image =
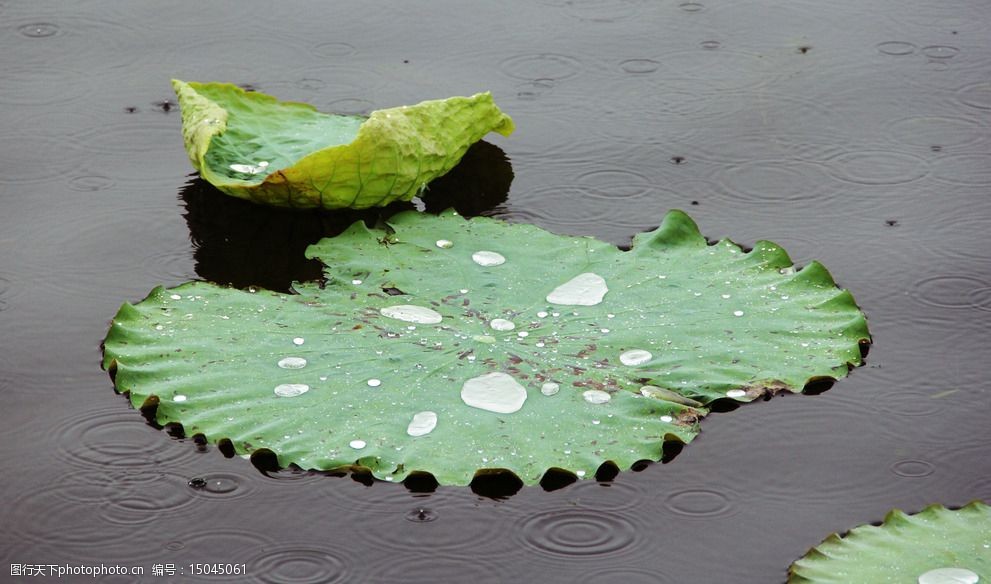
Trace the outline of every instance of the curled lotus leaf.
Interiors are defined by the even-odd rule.
[[[374,111],[368,116],[323,114],[308,104],[280,101],[271,96],[228,84],[172,81],[182,112],[183,136],[188,158],[202,177],[226,194],[264,204],[286,207],[338,209],[342,208],[363,209],[412,199],[432,181],[455,167],[470,146],[492,131],[508,136],[515,129],[511,118],[499,110],[489,93],[427,101],[418,104]]]

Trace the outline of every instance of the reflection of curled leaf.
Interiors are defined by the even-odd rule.
[[[227,194],[265,204],[296,208],[361,209],[409,200],[423,191],[426,185],[455,166],[469,146],[493,130],[506,136],[513,131],[513,121],[496,107],[489,93],[422,102],[416,105],[374,111],[369,117],[323,114],[306,104],[278,101],[273,97],[225,83],[189,83],[172,81],[182,109],[183,137],[190,161],[203,178]]]
[[[238,453],[275,452],[280,465],[319,469],[362,467],[385,480],[403,480],[411,471],[427,471],[444,484],[467,484],[479,470],[508,469],[529,484],[537,483],[549,468],[563,469],[590,478],[607,461],[626,469],[641,460],[661,458],[664,442],[689,442],[714,399],[747,401],[778,390],[799,391],[811,380],[842,377],[861,357],[859,344],[869,339],[865,320],[849,293],[837,288],[825,268],[816,262],[797,272],[782,248],[760,241],[749,254],[728,240],[709,246],[689,216],[674,210],[657,230],[637,236],[630,252],[590,238],[557,236],[530,225],[514,225],[491,219],[403,212],[390,218],[388,231],[356,223],[338,237],[323,239],[306,252],[326,263],[324,285],[299,284],[298,294],[250,293],[198,282],[153,291],[142,303],[122,306],[105,341],[105,366],[114,371],[116,387],[139,406],[157,397],[156,423],[181,423],[187,434],[204,434],[212,443],[227,438]]]
[[[789,583],[794,584],[871,584],[881,582],[900,582],[926,584],[972,584],[991,580],[991,506],[976,501],[958,510],[952,510],[934,504],[911,516],[897,510],[890,511],[881,526],[865,525],[855,528],[844,536],[832,535],[791,566]]]

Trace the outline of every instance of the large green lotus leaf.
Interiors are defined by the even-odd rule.
[[[394,216],[386,229],[370,229],[359,221],[338,237],[323,239],[306,251],[326,263],[325,282],[297,285],[298,294],[243,291],[196,282],[154,291],[141,303],[122,306],[105,341],[105,366],[115,373],[116,390],[129,393],[134,406],[157,404],[157,423],[181,423],[187,434],[202,433],[211,441],[229,438],[240,454],[270,448],[282,464],[322,470],[361,465],[386,480],[402,480],[410,471],[429,471],[443,484],[468,484],[479,469],[508,469],[532,485],[551,467],[590,477],[606,460],[626,469],[638,461],[660,459],[664,441],[689,442],[696,434],[707,404],[719,398],[749,401],[768,392],[801,390],[810,380],[843,377],[861,358],[859,344],[869,339],[864,317],[848,292],[838,289],[825,268],[816,262],[796,272],[785,252],[772,242],[758,242],[748,254],[730,240],[709,246],[691,219],[680,211],[671,211],[657,230],[637,236],[630,252],[591,238],[557,236],[535,227],[482,218],[466,220],[451,211],[435,216],[408,211]]]
[[[489,93],[427,101],[414,105],[375,111],[369,117],[325,114],[304,103],[282,102],[260,92],[248,92],[232,84],[172,81],[181,107],[184,143],[191,162],[203,178],[229,195],[271,205],[304,208],[366,208],[414,198],[429,182],[454,168],[469,147],[491,131],[508,136],[514,128],[511,118],[500,111]]]
[[[789,583],[794,584],[875,584],[883,583],[930,584],[977,584],[991,581],[991,506],[976,501],[958,510],[951,510],[939,505],[933,505],[914,515],[908,515],[898,510],[891,511],[880,526],[865,525],[853,529],[846,536],[832,535],[791,566]]]

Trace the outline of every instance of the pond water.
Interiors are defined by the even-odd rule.
[[[786,581],[787,566],[830,533],[881,520],[891,507],[914,512],[933,502],[957,507],[975,499],[991,500],[991,388],[986,371],[991,318],[991,5],[981,0],[740,1],[552,0],[488,3],[181,1],[0,1],[0,244],[0,453],[9,465],[0,486],[0,575],[13,563],[143,567],[146,576],[108,576],[104,582],[156,581],[154,564],[245,563],[247,575],[202,577],[216,582],[577,582],[761,583]],[[230,81],[330,111],[351,113],[488,90],[517,123],[517,133],[481,144],[424,201],[429,210],[455,204],[464,214],[483,214],[626,245],[634,234],[656,226],[669,208],[688,210],[708,237],[779,242],[800,265],[819,258],[864,307],[875,341],[865,365],[820,394],[779,397],[706,418],[699,437],[670,462],[620,474],[610,484],[587,480],[553,492],[529,487],[502,501],[462,487],[415,495],[401,487],[286,471],[265,475],[245,462],[170,436],[145,424],[100,369],[100,342],[120,302],[141,300],[153,287],[196,279],[286,289],[292,280],[318,278],[319,266],[302,259],[302,248],[356,218],[263,209],[224,197],[195,180],[182,147],[179,113],[168,83],[171,78]]]

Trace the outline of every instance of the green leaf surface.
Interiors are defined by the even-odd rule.
[[[794,584],[880,584],[884,583],[925,584],[973,584],[991,581],[991,506],[976,501],[958,510],[951,510],[939,505],[933,505],[914,515],[908,515],[898,510],[890,511],[881,526],[866,525],[855,528],[843,537],[833,534],[791,566],[789,583]]]
[[[249,92],[231,84],[172,81],[182,110],[183,139],[191,162],[203,178],[229,195],[271,205],[302,208],[361,209],[412,199],[432,180],[446,173],[458,163],[468,147],[492,131],[508,136],[514,129],[512,120],[497,108],[489,93],[429,101],[414,105],[375,111],[369,117],[325,114],[304,103],[282,102],[260,92]]]
[[[442,484],[468,484],[479,469],[508,469],[532,485],[551,467],[590,478],[606,460],[626,469],[640,460],[659,460],[664,441],[689,442],[713,399],[752,400],[770,391],[799,391],[811,380],[842,377],[862,359],[859,344],[869,340],[865,319],[848,292],[838,289],[825,268],[815,262],[797,272],[780,246],[761,241],[748,254],[730,240],[709,246],[691,219],[680,211],[671,211],[657,230],[637,236],[630,252],[591,238],[553,235],[536,227],[480,218],[466,220],[450,211],[437,216],[411,212],[397,214],[380,230],[359,222],[337,237],[323,239],[306,251],[326,263],[325,282],[296,285],[297,295],[244,291],[197,282],[156,290],[139,304],[122,306],[105,341],[105,366],[114,371],[117,391],[129,393],[135,407],[158,400],[157,423],[181,422],[187,435],[202,433],[212,442],[229,437],[240,454],[263,448],[276,452],[280,464],[316,469],[365,466],[380,478],[400,481],[411,471],[431,472]],[[429,418],[436,413],[436,428],[422,435],[410,435],[410,422]],[[291,369],[278,366],[286,358],[305,367]],[[293,398],[276,395],[304,391]]]

